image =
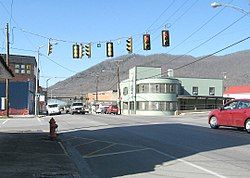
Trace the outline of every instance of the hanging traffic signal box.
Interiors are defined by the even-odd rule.
[[[79,46],[79,58],[82,58],[84,55],[84,47],[81,43]]]
[[[128,46],[126,48],[128,52],[128,53],[132,53],[133,51],[133,44],[132,37],[131,37],[126,40],[127,44],[126,46]]]
[[[150,39],[150,35],[148,34],[144,34],[143,37],[143,49],[146,50],[150,50],[151,48]]]
[[[49,41],[48,46],[48,54],[49,56],[52,52],[52,47],[53,47],[51,43]]]
[[[79,45],[78,44],[74,44],[73,47],[73,58],[79,58]]]
[[[106,45],[106,49],[107,57],[113,57],[114,56],[113,47],[113,43],[111,42],[107,42]]]
[[[162,46],[164,47],[166,47],[170,46],[170,42],[169,31],[167,30],[163,30],[162,33]]]
[[[91,58],[91,43],[89,43],[85,45],[85,52],[87,57],[90,58]]]

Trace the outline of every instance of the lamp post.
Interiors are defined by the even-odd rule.
[[[227,4],[215,2],[213,2],[212,4],[211,2],[211,7],[215,8],[223,6],[225,7],[229,7],[234,9],[244,14],[245,14],[249,15],[250,13],[250,12],[248,12],[241,8],[237,6],[231,4]]]

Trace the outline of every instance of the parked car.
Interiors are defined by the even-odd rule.
[[[70,111],[70,109],[71,105],[68,104],[64,106],[64,111],[67,113],[71,112]]]
[[[55,103],[56,104],[49,104],[46,106],[47,112],[48,115],[57,114],[61,114],[61,112],[59,108],[59,105]]]
[[[118,106],[116,105],[110,105],[107,109],[106,113],[109,114],[118,114]]]
[[[100,114],[106,114],[107,110],[107,108],[110,106],[99,106],[99,107],[95,112],[98,114],[102,113]]]
[[[82,102],[74,102],[71,104],[70,111],[70,112],[72,115],[76,113],[81,114],[85,114],[84,106]]]
[[[250,99],[239,99],[237,100],[233,100],[227,103],[222,107],[218,109],[216,109],[210,112],[208,118],[208,124],[209,122],[211,128],[216,129],[220,127],[220,126],[224,126],[235,127],[241,130],[246,129],[247,132],[250,133]]]

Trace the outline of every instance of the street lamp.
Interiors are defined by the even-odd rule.
[[[212,2],[214,3],[211,3],[211,7],[215,8],[223,6],[225,7],[229,7],[241,12],[241,13],[249,15],[250,13],[250,12],[248,12],[241,8],[237,6],[229,4],[224,4],[216,2]]]
[[[38,101],[39,95],[38,97],[39,93],[39,63],[40,53],[40,49],[48,45],[46,44],[39,46],[37,52],[37,64],[36,73],[36,77],[35,92],[35,116],[37,116],[39,112],[38,107]],[[58,43],[55,43],[52,45],[56,45]]]

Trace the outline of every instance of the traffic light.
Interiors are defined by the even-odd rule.
[[[170,42],[169,31],[167,30],[163,30],[162,33],[162,46],[164,47],[166,47],[170,46]]]
[[[81,43],[79,46],[79,58],[82,58],[84,55],[84,47]]]
[[[78,44],[74,44],[73,47],[73,58],[79,58],[79,45]]]
[[[49,56],[52,52],[52,47],[53,47],[51,43],[49,41],[48,46],[48,54]]]
[[[85,51],[88,58],[91,58],[91,43],[89,43],[85,45]]]
[[[108,42],[107,41],[106,46],[107,57],[113,57],[114,56],[113,49],[113,42]]]
[[[151,48],[150,39],[150,35],[148,34],[144,34],[143,37],[143,49],[146,50],[150,50]]]
[[[132,53],[133,51],[133,44],[132,37],[131,37],[126,40],[127,44],[126,46],[128,46],[126,48],[128,52],[128,53]]]

